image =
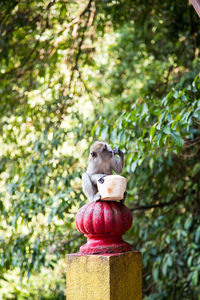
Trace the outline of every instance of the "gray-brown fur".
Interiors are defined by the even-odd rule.
[[[83,191],[89,200],[91,202],[95,201],[100,200],[100,195],[97,188],[97,181],[103,177],[107,175],[111,175],[113,169],[118,175],[122,171],[124,163],[124,156],[122,152],[118,148],[113,150],[110,145],[105,142],[95,142],[90,149],[90,153],[88,161],[88,167],[86,172],[82,176],[82,183]],[[115,155],[119,155],[119,158],[116,158]]]

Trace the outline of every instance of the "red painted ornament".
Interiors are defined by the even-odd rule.
[[[99,201],[86,204],[78,210],[76,217],[76,226],[78,231],[84,234],[87,238],[87,243],[80,247],[80,253],[87,254],[95,254],[116,253],[120,253],[130,251],[132,250],[130,245],[122,239],[122,235],[131,227],[132,221],[132,215],[130,210],[124,205],[119,202],[113,201]]]

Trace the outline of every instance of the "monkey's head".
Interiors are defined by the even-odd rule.
[[[113,151],[109,144],[108,144],[105,142],[101,142],[97,141],[92,145],[90,149],[90,153],[89,160],[95,160],[96,158],[100,158],[104,160],[107,159],[111,158],[113,154]]]

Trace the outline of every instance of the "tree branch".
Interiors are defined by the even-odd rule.
[[[75,58],[75,62],[71,72],[71,74],[69,82],[69,91],[71,88],[71,86],[74,75],[74,71],[78,69],[78,61],[81,54],[81,49],[84,41],[85,35],[85,31],[87,30],[87,26],[90,18],[90,13],[89,13],[84,26],[82,35],[80,41],[78,45],[78,52]],[[85,10],[84,9],[84,14],[87,11],[91,12],[90,11],[90,7],[92,2],[92,0],[90,0],[88,3],[88,4]]]
[[[51,253],[57,253],[55,252],[64,250],[65,246],[66,246],[72,242],[80,238],[82,235],[81,233],[80,233],[76,235],[70,239],[66,240],[64,240],[64,239],[60,241],[59,246],[54,249],[51,250]]]
[[[183,194],[183,197],[177,198],[177,199],[166,202],[156,204],[146,205],[146,206],[144,205],[131,208],[129,209],[132,211],[142,210],[146,210],[154,208],[162,208],[166,206],[170,206],[171,205],[185,200],[184,199],[185,196]]]
[[[80,21],[81,17],[90,9],[91,4],[93,0],[89,0],[88,4],[87,4],[83,10],[78,16],[79,17],[77,17],[73,20],[67,25],[67,28],[71,27],[71,26]]]

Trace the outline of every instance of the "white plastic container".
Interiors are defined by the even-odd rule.
[[[122,200],[124,197],[124,193],[126,190],[127,183],[127,179],[126,178],[119,175],[109,175],[102,178],[104,179],[104,183],[97,182],[97,184],[98,190],[101,196],[101,200],[106,200],[110,201],[117,200]]]

